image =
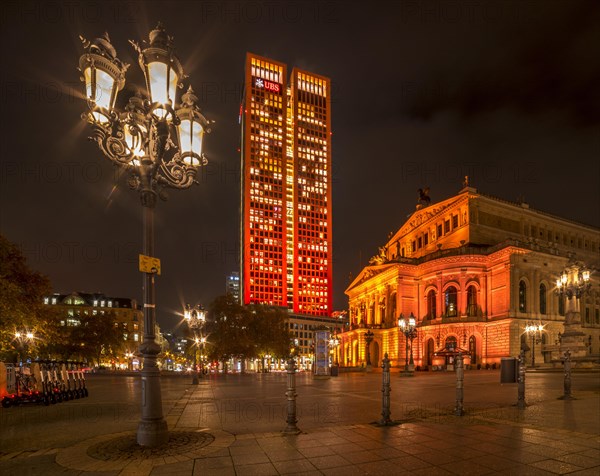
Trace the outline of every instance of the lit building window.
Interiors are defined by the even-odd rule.
[[[457,316],[457,291],[454,286],[450,286],[445,292],[445,299],[446,317],[453,317]]]
[[[467,288],[467,316],[472,317],[477,316],[477,291],[476,286],[472,285]]]
[[[524,281],[520,281],[519,285],[518,300],[519,312],[526,312],[527,307],[526,302],[527,287],[525,282]]]

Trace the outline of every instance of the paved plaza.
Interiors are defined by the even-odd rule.
[[[372,474],[382,475],[411,474],[435,475],[440,474],[509,474],[520,475],[555,474],[600,475],[600,373],[573,373],[573,401],[558,400],[564,390],[562,372],[527,372],[526,385],[527,409],[517,410],[517,384],[500,384],[499,370],[465,371],[464,400],[465,416],[453,416],[455,400],[455,375],[450,372],[422,372],[411,378],[392,373],[391,411],[395,426],[381,427],[374,424],[381,416],[381,373],[350,373],[319,381],[306,373],[297,374],[298,436],[283,436],[286,412],[286,373],[211,375],[193,387],[189,375],[162,375],[164,413],[171,431],[168,447],[146,451],[135,446],[135,432],[139,418],[140,381],[137,376],[93,374],[88,377],[89,398],[52,405],[0,409],[0,475],[96,474],[101,475],[242,475],[315,474],[335,475]]]

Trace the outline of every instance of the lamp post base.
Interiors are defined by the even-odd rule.
[[[199,385],[199,382],[198,375],[196,374],[193,376],[192,385]]]
[[[137,435],[137,442],[140,446],[151,447],[158,447],[164,445],[168,442],[169,437],[167,423],[163,418],[159,420],[151,421],[141,421],[138,426]]]

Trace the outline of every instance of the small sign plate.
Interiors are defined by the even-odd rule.
[[[139,257],[139,271],[141,272],[154,274],[161,275],[161,266],[160,259],[140,254]]]

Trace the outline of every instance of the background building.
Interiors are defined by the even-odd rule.
[[[239,272],[232,272],[227,276],[226,283],[226,294],[231,294],[235,298],[236,302],[240,303],[240,277]]]
[[[242,304],[261,303],[284,307],[298,314],[317,316],[330,316],[332,311],[331,220],[331,97],[330,79],[294,68],[288,83],[286,65],[275,61],[247,53],[245,93],[242,115],[242,147],[241,282]]]
[[[81,316],[103,315],[111,312],[114,317],[115,325],[122,331],[126,351],[136,354],[143,337],[143,310],[136,300],[128,298],[110,297],[100,293],[73,292],[69,294],[62,294],[56,293],[44,298],[44,305],[55,306],[62,311],[64,318],[60,320],[62,325],[71,326],[76,326],[80,325]]]
[[[462,348],[466,352],[468,364],[498,364],[502,357],[517,356],[521,348],[526,349],[529,362],[534,348],[536,362],[549,364],[559,358],[560,335],[564,330],[565,302],[554,292],[556,280],[572,257],[598,270],[600,231],[596,228],[534,210],[525,203],[515,203],[484,195],[466,184],[460,193],[441,202],[429,205],[427,196],[417,205],[417,209],[346,289],[349,300],[350,330],[343,334],[338,357],[342,365],[355,366],[365,364],[365,334],[369,328],[375,334],[370,349],[372,365],[379,365],[384,353],[388,353],[394,365],[405,365],[406,340],[398,325],[399,315],[416,317],[417,335],[413,342],[414,362],[421,366],[444,364],[434,353],[447,347]],[[582,331],[586,333],[587,352],[591,355],[600,354],[600,296],[597,276],[592,275],[592,288],[581,300]],[[543,331],[530,336],[524,331],[529,324],[543,325]]]

